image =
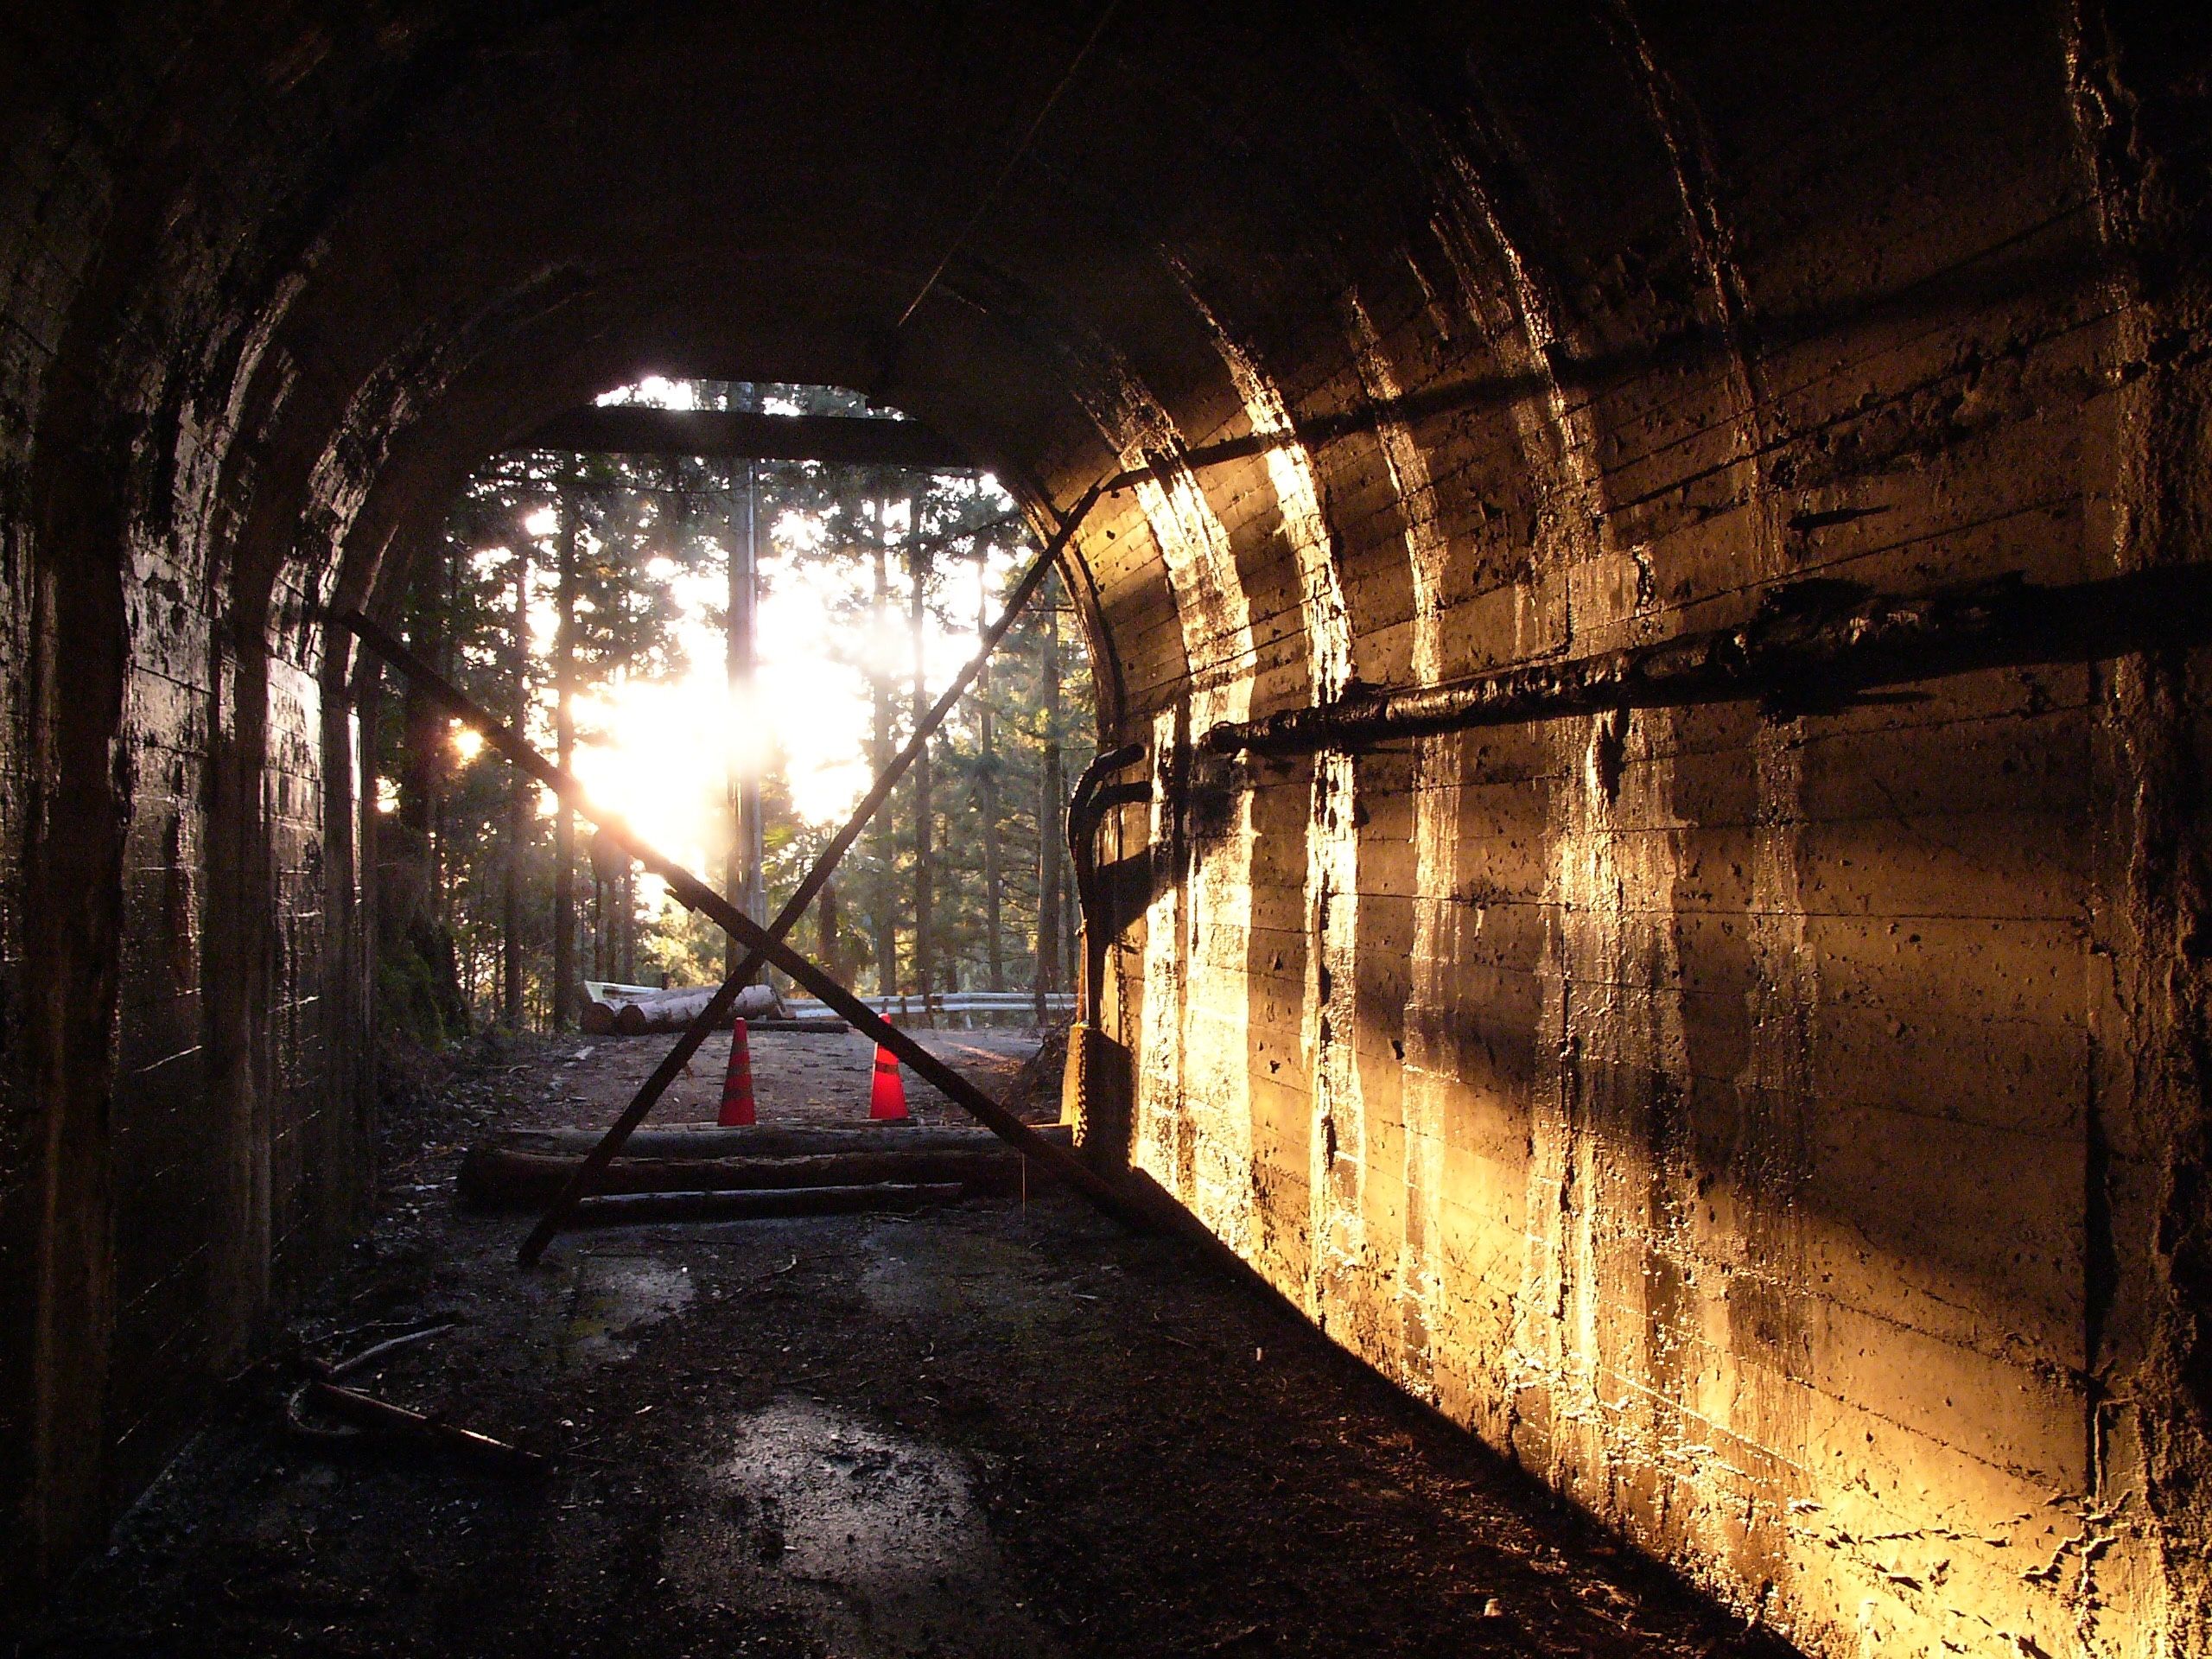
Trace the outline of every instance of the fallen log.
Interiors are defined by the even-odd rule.
[[[607,982],[582,981],[575,988],[574,997],[580,1029],[588,1035],[606,1035],[613,1033],[615,1013],[626,1002],[646,998],[660,994],[665,988]]]
[[[957,1183],[880,1183],[875,1184],[781,1190],[658,1192],[588,1198],[577,1204],[570,1225],[622,1225],[658,1222],[784,1218],[872,1212],[903,1213],[962,1199],[967,1190]]]
[[[949,1185],[977,1196],[1012,1195],[1049,1179],[1008,1148],[842,1152],[799,1156],[618,1158],[601,1175],[595,1189],[604,1194],[823,1191],[893,1185]],[[488,1147],[472,1149],[463,1160],[458,1185],[463,1202],[483,1211],[543,1206],[563,1190],[582,1158]]]
[[[673,1123],[633,1131],[620,1156],[632,1159],[810,1156],[847,1152],[996,1150],[1007,1145],[990,1131],[965,1126],[920,1127],[909,1121],[846,1125],[760,1125],[726,1128],[709,1123]],[[601,1140],[601,1130],[588,1128],[503,1130],[482,1144],[496,1149],[572,1156],[589,1152]],[[1072,1147],[1072,1130],[1064,1124],[1037,1125],[1039,1136],[1064,1147]]]
[[[638,1035],[657,1031],[679,1031],[689,1026],[716,995],[716,988],[703,987],[666,990],[637,997],[610,998],[612,1031],[614,1034]],[[775,993],[765,985],[747,986],[738,994],[732,1016],[751,1019],[771,1015],[776,1006]]]

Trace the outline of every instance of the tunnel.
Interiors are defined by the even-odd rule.
[[[1170,1199],[1332,1344],[1641,1554],[1808,1654],[2171,1655],[2212,1650],[2205,750],[2212,371],[2212,51],[2190,9],[2097,0],[2027,6],[1527,4],[705,5],[685,0],[130,0],[18,10],[4,27],[0,512],[8,599],[0,638],[0,1467],[6,1600],[29,1610],[79,1567],[369,1222],[378,1179],[359,703],[386,670],[334,616],[390,617],[457,486],[486,458],[647,372],[849,387],[899,410],[1001,479],[1059,560],[1093,661],[1098,741],[1133,754],[1098,824],[1094,1006],[1069,1091],[1085,1164]]]

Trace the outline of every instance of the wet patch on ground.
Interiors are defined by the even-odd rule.
[[[702,1470],[696,1505],[671,1518],[662,1535],[662,1559],[677,1593],[700,1607],[779,1607],[797,1618],[831,1651],[861,1659],[914,1659],[941,1653],[1014,1656],[1058,1653],[1059,1646],[1031,1613],[1021,1580],[998,1549],[966,1458],[950,1448],[883,1428],[861,1415],[805,1398],[782,1397],[728,1424],[728,1453]]]
[[[571,1365],[602,1363],[634,1356],[634,1333],[690,1306],[695,1294],[688,1267],[672,1266],[652,1256],[596,1254],[585,1257],[578,1267],[571,1313],[563,1340],[563,1356]]]

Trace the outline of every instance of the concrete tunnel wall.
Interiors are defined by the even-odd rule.
[[[2200,559],[2207,499],[2206,42],[2160,7],[1647,6],[1138,8],[1117,13],[911,322],[894,325],[1084,42],[1086,21],[1015,5],[775,7],[152,3],[16,21],[2,104],[0,842],[0,1493],[30,1545],[3,1568],[23,1597],[83,1552],[364,1217],[373,1177],[356,705],[373,678],[315,620],[334,596],[387,607],[460,477],[537,419],[645,370],[863,385],[973,446],[1047,525],[1094,480],[1145,466],[1084,524],[1070,576],[1089,619],[1107,738],[1146,743],[1160,790],[1105,837],[1143,885],[1112,947],[1107,1015],[1136,1079],[1127,1123],[1095,1125],[1352,1350],[1656,1554],[1816,1652],[2179,1654],[2206,1647],[2203,655],[1985,672],[1788,720],[1750,702],[1510,727],[1294,761],[1215,759],[1195,741],[1217,721],[1741,620],[1781,585],[1818,576],[1902,592],[2010,571],[2069,582]]]

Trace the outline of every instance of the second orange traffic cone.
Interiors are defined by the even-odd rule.
[[[870,1095],[869,1115],[870,1121],[903,1121],[908,1118],[902,1074],[897,1060],[889,1049],[879,1044],[876,1050]]]
[[[746,1019],[739,1017],[734,1024],[730,1052],[717,1122],[719,1127],[743,1127],[755,1124],[755,1108]]]

